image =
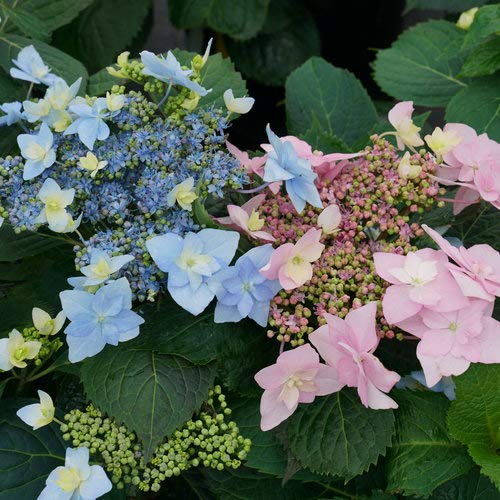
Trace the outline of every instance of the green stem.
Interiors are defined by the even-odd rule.
[[[63,366],[61,365],[57,365],[56,361],[54,363],[44,370],[40,372],[33,376],[28,377],[25,382],[32,382],[41,378],[50,373],[54,371],[59,367],[57,366]]]
[[[319,484],[323,487],[328,490],[336,493],[350,499],[356,500],[357,497],[342,490],[323,483],[317,483]]]

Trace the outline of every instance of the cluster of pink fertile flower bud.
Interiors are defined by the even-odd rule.
[[[388,285],[374,272],[373,253],[381,251],[404,255],[414,249],[413,240],[424,234],[418,223],[412,221],[413,215],[431,208],[436,202],[436,197],[444,191],[429,175],[438,168],[431,154],[423,152],[411,155],[412,166],[418,166],[418,174],[410,178],[402,175],[397,171],[402,159],[394,147],[385,140],[373,135],[373,145],[366,148],[365,154],[355,159],[343,160],[332,180],[327,173],[317,184],[321,199],[325,207],[337,202],[342,216],[340,223],[333,232],[323,233],[320,241],[326,246],[322,256],[313,264],[313,277],[302,286],[291,290],[283,290],[272,300],[268,335],[295,346],[304,344],[305,336],[324,323],[326,313],[344,317],[352,309],[356,309],[371,301],[379,301]],[[269,193],[258,209],[260,217],[265,221],[262,230],[275,237],[274,247],[297,242],[310,228],[322,227],[318,219],[322,210],[310,206],[301,214],[297,214],[287,195]],[[387,324],[379,309],[377,329],[379,336],[394,337],[395,333]]]

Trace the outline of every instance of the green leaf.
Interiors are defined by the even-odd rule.
[[[153,306],[145,306],[139,311],[145,322],[141,329],[141,335],[127,344],[133,349],[155,351],[164,354],[178,355],[195,364],[205,364],[215,359],[217,354],[216,348],[218,340],[222,341],[225,336],[231,335],[236,325],[228,324],[215,324],[213,317],[213,311],[208,310],[195,317],[170,300],[163,300]]]
[[[264,24],[268,10],[269,0],[173,0],[168,2],[169,14],[173,24],[180,28],[195,28],[207,24],[214,31],[228,35],[236,40],[246,40],[252,38],[260,31]]]
[[[240,73],[236,71],[233,63],[227,58],[223,58],[220,53],[216,53],[208,58],[206,63],[201,70],[201,86],[213,90],[201,98],[197,109],[213,107],[225,109],[223,98],[223,93],[228,89],[232,89],[235,96],[244,96],[247,92],[245,83]],[[190,66],[191,59],[197,54],[191,52],[175,49],[173,52],[182,65]]]
[[[0,70],[0,100],[2,103],[9,102],[17,100],[21,100],[25,98],[27,91],[27,86],[23,83],[18,80],[17,81],[5,73],[6,72]],[[15,130],[15,127],[2,127],[2,135],[6,134],[6,130]]]
[[[393,445],[387,455],[388,491],[403,491],[405,495],[427,496],[438,486],[468,471],[472,465],[464,447],[450,437],[447,432],[445,420],[449,402],[443,395],[431,392],[395,391],[394,395],[400,407],[396,412],[396,432]]]
[[[22,263],[21,273],[27,281],[22,282],[10,287],[4,297],[0,296],[0,334],[7,333],[13,328],[32,326],[31,313],[34,306],[40,307],[53,315],[60,311],[60,301],[57,293],[68,288],[67,278],[74,274],[74,264],[72,252],[60,249],[52,249],[50,258],[46,255],[42,260],[38,257],[25,259]]]
[[[311,127],[308,130],[301,134],[301,138],[310,144],[313,149],[321,151],[325,153],[342,152],[349,152],[349,148],[344,141],[329,132],[324,130],[316,116],[313,116]]]
[[[383,91],[399,100],[413,100],[415,104],[426,106],[445,106],[456,93],[466,87],[466,83],[460,80],[457,76],[467,54],[460,52],[465,32],[449,22],[441,20],[433,20],[415,26],[404,32],[390,48],[379,51],[374,66],[374,78]]]
[[[500,141],[500,96],[498,91],[500,83],[500,74],[496,74],[490,76],[474,79],[471,84],[452,98],[446,109],[446,121],[466,123],[472,127],[479,133],[487,133],[492,140]]]
[[[499,497],[499,491],[488,478],[479,473],[479,468],[474,467],[468,473],[446,483],[436,489],[429,500],[497,500]]]
[[[207,22],[210,27],[218,32],[226,34],[235,39],[240,40],[246,40],[255,36],[262,27],[266,19],[269,2],[269,0],[212,0],[207,15]]]
[[[0,261],[7,262],[12,262],[19,259],[44,253],[53,248],[59,247],[64,244],[60,239],[43,234],[29,231],[24,231],[19,234],[15,233],[11,226],[5,224],[0,227]]]
[[[321,58],[314,57],[310,59],[288,77],[286,84],[286,99],[287,121],[289,132],[298,136],[306,135],[312,127],[319,128],[329,135],[339,139],[349,145],[362,137],[377,122],[377,115],[372,102],[365,90],[357,79],[351,73],[346,70],[334,67]]]
[[[90,76],[87,89],[87,93],[90,95],[95,96],[103,95],[108,91],[115,85],[120,85],[124,80],[111,76],[108,72],[106,68],[103,69],[94,74]]]
[[[246,437],[252,440],[252,447],[246,459],[245,466],[256,469],[260,472],[282,477],[285,473],[287,466],[287,455],[282,444],[278,438],[276,431],[264,432],[260,430],[260,399],[254,398],[243,399],[231,404],[232,412],[232,419],[236,422],[241,433]]]
[[[452,226],[447,233],[447,236],[456,236],[467,247],[477,244],[486,243],[498,249],[500,244],[500,220],[497,209],[487,202],[483,202],[480,204],[476,204],[466,208],[455,219],[452,223]],[[446,224],[450,223],[449,219],[442,221]]]
[[[459,13],[474,7],[482,5],[489,0],[406,0],[405,13],[415,9],[428,10],[444,10],[448,12]]]
[[[487,5],[480,8],[474,17],[474,20],[467,32],[463,44],[463,48],[469,48],[474,46],[488,37],[500,33],[500,2],[493,5]]]
[[[235,401],[231,400],[232,418],[237,424],[240,431],[244,436],[252,440],[252,446],[245,462],[245,466],[273,476],[284,477],[290,479],[289,475],[295,480],[303,480],[312,481],[321,480],[323,477],[301,468],[300,464],[293,464],[294,470],[290,473],[291,462],[297,462],[289,450],[285,450],[286,438],[284,425],[270,432],[265,432],[260,429],[260,398],[247,398]]]
[[[500,392],[497,387],[500,379],[500,364],[488,365],[474,364],[462,375],[455,378],[456,388],[456,400],[452,402],[448,415],[448,427],[451,434],[454,438],[467,445],[468,451],[476,463],[481,466],[481,472],[486,475],[500,488]]]
[[[82,61],[90,71],[95,72],[115,61],[117,56],[130,45],[135,36],[139,34],[141,27],[147,16],[151,7],[151,0],[129,0],[125,2],[118,0],[96,0],[70,25],[66,27],[63,33],[64,38],[71,37],[67,42],[60,35],[58,39],[66,48],[66,42],[68,52]],[[79,43],[73,43],[76,39]]]
[[[8,3],[13,6],[15,4],[18,8],[22,8],[26,12],[28,12],[43,22],[45,27],[51,32],[71,22],[80,12],[91,4],[95,0],[8,0]]]
[[[466,60],[460,72],[460,76],[467,77],[474,77],[494,74],[500,67],[500,37],[496,37],[480,45],[473,50]]]
[[[312,404],[301,405],[290,419],[287,431],[291,450],[302,465],[317,473],[335,475],[349,480],[368,469],[370,465],[376,463],[380,455],[385,455],[386,449],[390,444],[394,429],[394,415],[392,410],[369,410],[362,405],[356,392],[351,389],[344,389],[339,392],[326,397],[317,398]]]
[[[63,52],[42,42],[11,34],[6,34],[0,33],[0,64],[7,72],[12,66],[12,59],[15,59],[19,51],[26,46],[33,45],[44,61],[53,71],[57,75],[63,78],[68,84],[72,84],[80,77],[82,77],[82,83],[81,88],[85,89],[87,84],[88,74],[84,66],[74,58]]]
[[[63,465],[66,446],[56,425],[50,425],[34,431],[20,420],[15,414],[18,409],[33,402],[32,400],[17,399],[13,400],[2,400],[0,408],[0,500],[25,499],[36,498],[44,487],[46,478],[51,471],[58,466]]]
[[[8,18],[9,22],[16,27],[25,35],[32,38],[45,41],[50,38],[50,34],[46,25],[39,19],[28,12],[17,7],[12,8],[4,4],[1,7],[4,18]],[[4,31],[8,32],[11,31],[7,29]]]
[[[241,500],[245,499],[260,500],[299,500],[321,498],[321,494],[325,492],[325,488],[318,485],[299,482],[299,481],[289,481],[282,485],[282,480],[241,467],[235,470],[229,470],[221,472],[208,469],[204,472],[209,486],[218,500]]]
[[[110,345],[101,353],[85,361],[82,366],[81,377],[87,396],[102,410],[135,431],[143,444],[146,456],[148,458],[163,438],[172,434],[175,429],[188,420],[206,398],[214,379],[215,365],[196,366],[180,357],[133,349],[124,343],[116,347]]]
[[[312,16],[298,0],[288,1],[284,0],[280,1],[271,1],[269,9],[268,18],[262,32],[255,37],[245,42],[240,42],[227,39],[227,46],[230,54],[238,68],[242,71],[244,75],[266,85],[279,86],[283,85],[288,75],[310,57],[319,54],[320,50],[319,34],[316,25]],[[288,6],[282,5],[288,2]]]
[[[254,375],[261,369],[274,363],[278,353],[279,345],[276,340],[267,338],[265,329],[260,327],[250,320],[244,320],[234,324],[228,324],[229,332],[218,339],[217,346],[217,354],[218,376],[223,384],[231,391],[242,395],[259,397],[263,392],[254,380]]]
[[[206,0],[169,0],[168,5],[170,19],[176,27],[185,29],[189,28],[192,29],[203,25],[207,14],[210,8],[211,2]]]

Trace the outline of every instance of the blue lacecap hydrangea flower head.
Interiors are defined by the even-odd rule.
[[[154,237],[147,241],[146,246],[154,261],[163,272],[168,273],[168,281],[167,288],[172,297],[181,307],[195,315],[199,314],[205,309],[215,296],[215,292],[208,286],[208,280],[217,272],[229,265],[237,249],[240,234],[236,232],[214,229],[204,229],[197,233],[189,232],[184,238],[176,234],[172,233]]]
[[[258,271],[267,264],[273,251],[271,243],[251,249],[236,261],[235,265],[217,272],[209,281],[209,286],[216,294],[218,301],[216,306],[214,319],[216,323],[237,322],[246,317],[250,318],[263,327],[267,325],[271,300],[281,288],[279,280],[268,280]]]
[[[266,130],[270,143],[273,149],[268,153],[268,158],[264,170],[263,181],[270,182],[284,181],[286,189],[291,201],[298,213],[300,213],[304,210],[306,202],[318,208],[323,207],[318,191],[314,183],[317,175],[313,170],[309,161],[299,157],[292,145],[289,141],[281,141],[267,124]]]
[[[69,351],[68,357],[71,362],[77,362],[97,354],[108,344],[116,345],[120,342],[129,340],[139,335],[139,325],[145,321],[138,314],[132,311],[132,293],[127,278],[121,278],[103,286],[94,294],[81,290],[67,290],[60,293],[60,297],[63,310],[70,322],[65,330]]]

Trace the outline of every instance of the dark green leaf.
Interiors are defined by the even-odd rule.
[[[87,93],[90,95],[95,96],[103,95],[108,91],[115,85],[120,85],[123,81],[118,78],[111,76],[108,72],[106,68],[103,69],[94,74],[90,76],[87,89]]]
[[[22,8],[26,12],[28,12],[43,22],[45,26],[49,31],[53,31],[71,22],[80,12],[91,4],[94,0],[7,0],[10,5],[15,4],[18,8]]]
[[[479,468],[474,467],[468,473],[446,483],[436,489],[429,500],[498,500],[500,493],[496,487],[491,482],[488,478],[479,473]]]
[[[349,152],[349,148],[344,141],[329,132],[324,130],[316,116],[313,116],[312,125],[308,130],[301,134],[301,138],[310,144],[312,148],[326,153],[341,152]]]
[[[190,363],[183,358],[130,348],[126,343],[115,347],[110,345],[101,353],[85,361],[82,367],[81,376],[87,396],[102,410],[135,431],[142,441],[146,456],[149,457],[161,440],[166,436],[170,436],[175,429],[188,420],[206,398],[213,381],[215,373],[215,365],[196,366]]]
[[[18,80],[17,81],[8,75],[3,71],[0,70],[0,100],[2,103],[7,102],[18,100],[22,100],[26,96],[27,90],[27,86],[23,83]],[[6,133],[6,130],[16,130],[16,127],[8,127],[10,128],[2,127],[2,135]]]
[[[455,379],[456,387],[456,400],[452,402],[448,415],[448,427],[451,434],[454,438],[467,445],[470,454],[476,463],[481,466],[481,472],[486,475],[500,488],[500,392],[497,387],[500,379],[500,364],[489,365],[473,364],[465,373]]]
[[[438,486],[468,471],[472,464],[464,447],[449,436],[446,427],[446,412],[449,406],[449,401],[441,394],[429,392],[395,391],[394,395],[400,406],[396,413],[396,432],[393,445],[389,450],[387,459],[388,481],[388,490],[393,491],[402,491],[407,495],[427,496]]]
[[[236,326],[228,323],[222,324],[214,324],[213,311],[206,311],[195,317],[170,300],[163,300],[153,306],[143,307],[139,312],[145,318],[145,323],[141,328],[141,335],[128,344],[135,349],[154,351],[164,354],[174,354],[180,356],[196,364],[204,364],[215,359],[216,355],[217,342],[222,341],[225,336],[230,336]]]
[[[447,235],[456,237],[467,247],[477,244],[486,243],[497,249],[500,249],[500,220],[497,209],[487,202],[468,207],[459,214],[452,223],[452,227],[448,230]],[[448,224],[450,219],[445,219],[443,223]]]
[[[25,259],[21,272],[25,275],[28,271],[27,280],[9,288],[5,296],[0,298],[0,316],[2,320],[0,326],[0,333],[7,333],[13,328],[21,328],[31,326],[31,314],[33,306],[40,307],[53,315],[60,311],[59,292],[68,288],[67,278],[74,274],[74,265],[71,252],[57,249],[52,249],[50,258],[43,258]]]
[[[500,74],[496,74],[490,76],[474,79],[468,86],[453,97],[446,108],[446,121],[466,123],[472,127],[479,133],[487,133],[492,140],[500,141],[500,95],[498,90],[500,85]]]
[[[63,52],[42,42],[11,34],[0,34],[0,64],[7,72],[12,66],[12,59],[16,58],[18,52],[26,46],[33,45],[44,61],[53,71],[57,75],[63,78],[68,84],[72,84],[80,77],[82,77],[81,89],[85,89],[87,84],[88,74],[84,66],[74,58]]]
[[[500,2],[493,5],[487,5],[480,8],[476,14],[473,22],[467,32],[463,45],[464,48],[469,48],[484,40],[486,38],[492,35],[500,33]]]
[[[211,4],[211,1],[203,0],[169,0],[168,5],[170,19],[174,25],[180,28],[195,28],[203,25],[207,14]]]
[[[482,5],[489,0],[406,0],[406,4],[405,13],[415,9],[430,10],[443,10],[450,12],[459,13],[474,7]]]
[[[290,133],[297,135],[307,134],[311,127],[321,128],[326,133],[343,141],[347,144],[352,144],[362,137],[377,122],[377,115],[374,106],[362,85],[351,73],[346,70],[334,67],[322,59],[314,57],[310,59],[288,77],[286,84],[286,96],[287,122]]]
[[[264,31],[252,39],[245,42],[239,42],[228,39],[227,46],[232,58],[244,75],[266,85],[278,86],[283,85],[288,75],[310,57],[319,54],[320,50],[319,35],[313,18],[297,0],[290,2],[292,7],[281,8],[282,2],[271,2],[269,10],[268,19]],[[268,25],[275,23],[283,28],[281,30],[269,29]]]
[[[374,66],[374,78],[381,88],[388,94],[400,100],[413,100],[415,104],[426,106],[445,106],[456,93],[466,87],[466,83],[456,77],[467,55],[460,52],[465,32],[449,22],[440,20],[433,20],[415,26],[404,32],[390,48],[379,51]]]
[[[66,446],[56,425],[52,424],[34,431],[20,420],[15,414],[18,409],[34,401],[29,400],[18,399],[14,400],[2,400],[0,408],[0,500],[25,499],[35,499],[44,487],[46,478],[51,471],[58,466],[63,465]]]
[[[227,324],[229,331],[224,335],[220,336],[217,345],[217,353],[218,375],[225,386],[232,391],[247,396],[260,396],[262,392],[255,381],[254,376],[259,370],[274,363],[278,354],[279,345],[276,340],[267,338],[265,330],[250,320],[244,320],[234,324]]]
[[[3,4],[1,9],[3,12],[4,18],[8,18],[8,22],[9,22],[20,30],[22,34],[35,39],[46,41],[51,37],[48,29],[44,22],[39,19],[28,12],[16,6],[12,8]],[[11,30],[4,28],[7,33]]]
[[[0,227],[0,261],[12,262],[25,257],[34,256],[46,252],[51,249],[62,246],[64,243],[58,238],[43,234],[29,231],[24,231],[19,234],[15,233],[11,226],[5,224]]]
[[[246,459],[245,466],[251,468],[256,469],[260,472],[280,477],[286,477],[291,471],[291,477],[295,480],[303,480],[312,481],[321,480],[322,477],[302,468],[292,455],[290,450],[285,449],[286,443],[285,425],[271,431],[265,432],[260,429],[260,398],[239,399],[235,402],[231,401],[232,419],[236,422],[241,433],[246,437],[252,440],[251,450]],[[291,465],[294,470],[290,471]]]
[[[265,21],[269,4],[269,0],[211,0],[210,7],[207,13],[207,23],[215,31],[226,34],[237,40],[245,40],[254,37],[262,27]]]
[[[68,51],[83,62],[90,71],[95,72],[115,61],[117,56],[128,47],[140,30],[151,7],[151,0],[129,0],[125,2],[118,0],[96,0],[70,25],[64,30],[63,37],[72,37],[68,42]],[[59,41],[66,47],[66,40],[62,39]],[[70,43],[77,39],[78,43]]]
[[[474,77],[494,74],[500,67],[500,37],[496,37],[480,45],[473,50],[466,60],[460,72],[460,76],[467,77]]]
[[[326,397],[317,398],[313,403],[299,406],[298,410],[290,417],[287,431],[291,450],[302,465],[317,473],[339,476],[348,480],[367,470],[371,464],[376,463],[380,455],[385,455],[386,449],[390,444],[394,430],[394,415],[392,410],[369,410],[362,405],[356,392],[351,389],[344,389],[339,392]]]
[[[244,500],[248,499],[255,500],[299,500],[321,498],[323,493],[326,493],[326,489],[318,485],[312,484],[302,483],[298,481],[288,481],[283,485],[281,480],[241,467],[235,470],[230,470],[221,472],[208,469],[204,472],[209,486],[219,500]]]

